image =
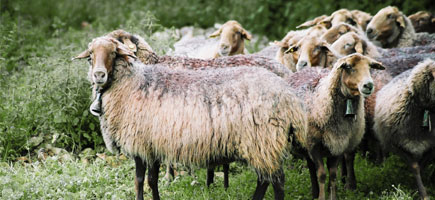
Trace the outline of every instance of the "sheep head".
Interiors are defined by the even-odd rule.
[[[320,22],[318,23],[329,24],[330,24],[330,26],[326,28],[330,28],[330,27],[344,22],[362,30],[362,29],[356,21],[355,17],[353,15],[349,10],[345,9],[340,9],[331,14],[330,16],[324,19]]]
[[[234,20],[230,20],[224,24],[216,31],[209,36],[210,38],[219,37],[220,35],[220,40],[218,46],[218,54],[221,56],[227,56],[232,55],[243,54],[244,50],[244,39],[251,40],[252,36],[236,21]]]
[[[306,67],[317,66],[321,66],[327,69],[328,65],[327,60],[328,56],[334,56],[330,49],[329,45],[326,41],[322,40],[317,37],[308,35],[300,40],[297,44],[289,47],[285,53],[291,54],[294,62],[297,63],[296,66],[297,71],[299,71]]]
[[[303,23],[296,27],[297,28],[310,27],[320,23],[322,20],[328,17],[327,15],[324,15],[317,17],[312,20],[307,21]],[[330,24],[325,24],[326,26],[330,26]]]
[[[345,23],[340,23],[336,25],[327,30],[321,37],[325,40],[330,44],[334,43],[335,41],[343,35],[349,32],[359,33],[360,31],[354,27],[349,24]]]
[[[129,57],[136,58],[133,52],[125,45],[113,38],[105,36],[93,39],[91,43],[89,43],[88,48],[73,59],[80,59],[87,58],[89,62],[90,66],[89,75],[90,81],[98,86],[103,87],[107,82],[109,74],[112,72],[115,59],[117,56],[121,56],[128,61]]]
[[[370,22],[373,16],[370,14],[369,13],[358,10],[354,10],[350,11],[357,23],[359,24],[363,31],[365,31],[367,26]]]
[[[385,69],[382,64],[368,57],[358,53],[355,53],[339,59],[335,64],[333,70],[341,70],[341,78],[340,76],[341,84],[341,92],[346,96],[354,97],[361,95],[365,97],[369,96],[373,93],[374,89],[374,83],[370,73],[370,68],[384,70]]]
[[[369,39],[379,46],[384,46],[387,44],[391,43],[397,39],[402,31],[402,30],[406,28],[405,16],[399,11],[397,7],[388,6],[388,7],[382,9],[375,15],[367,26],[366,34]]]
[[[349,55],[353,53],[359,53],[364,55],[366,54],[367,44],[365,40],[364,40],[358,35],[356,33],[348,32],[340,37],[340,38],[331,45],[331,48],[342,55]]]
[[[431,33],[435,32],[435,15],[432,14],[432,13],[425,11],[420,11],[407,17],[411,20],[416,32],[427,32]]]

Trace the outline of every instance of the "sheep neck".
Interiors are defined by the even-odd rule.
[[[356,113],[358,112],[358,107],[360,103],[361,96],[351,97],[345,96],[341,90],[341,69],[333,69],[328,76],[322,79],[315,91],[312,101],[312,108],[311,121],[316,123],[318,127],[323,127],[327,125],[331,120],[336,120],[336,118],[343,118],[345,114],[346,106],[346,101],[351,98],[352,104]]]

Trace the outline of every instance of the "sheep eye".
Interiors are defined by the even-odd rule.
[[[352,25],[356,25],[356,22],[352,19],[348,18],[347,21],[348,23]]]
[[[88,57],[87,60],[89,64],[92,64],[92,58],[90,57]]]
[[[393,17],[393,15],[392,14],[388,14],[387,17],[388,19],[392,19]]]

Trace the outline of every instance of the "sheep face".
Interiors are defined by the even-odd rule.
[[[372,18],[372,15],[368,13],[358,10],[354,10],[350,11],[356,20],[356,21],[365,32],[367,26],[370,22]]]
[[[307,67],[315,66],[319,66],[328,67],[326,62],[327,58],[327,54],[330,53],[329,45],[325,41],[320,39],[317,37],[307,36],[302,39],[295,45],[291,46],[285,53],[290,53],[292,56],[294,62],[297,63],[296,66],[297,72]]]
[[[103,87],[107,83],[108,77],[111,72],[116,56],[124,56],[126,60],[128,55],[135,58],[134,53],[128,49],[125,45],[118,41],[110,37],[100,37],[95,39],[88,45],[88,49],[79,54],[75,59],[89,58],[88,59],[90,65],[89,74],[90,81],[98,86]]]
[[[218,30],[210,35],[211,38],[220,36],[220,40],[218,46],[218,54],[221,56],[227,56],[232,55],[243,54],[244,52],[244,39],[250,40],[251,39],[251,35],[244,29],[242,27],[237,21],[231,20],[222,25],[222,27]]]
[[[296,72],[296,68],[295,63],[297,63],[293,59],[293,55],[285,52],[289,49],[289,47],[296,45],[299,40],[303,38],[304,35],[300,33],[294,32],[296,31],[291,31],[280,41],[275,41],[274,44],[280,47],[277,53],[276,59],[281,63],[294,72]]]
[[[424,11],[420,11],[408,17],[411,21],[413,25],[416,32],[427,32],[431,33],[435,32],[435,16],[433,16],[430,12]]]
[[[295,28],[297,28],[308,27],[313,26],[317,24],[321,24],[319,23],[324,19],[328,17],[327,15],[323,15],[318,17],[317,17],[312,20],[307,21],[300,25]]]
[[[349,32],[340,37],[340,38],[331,45],[331,48],[342,55],[349,55],[353,53],[359,53],[364,55],[365,54],[367,45],[365,41],[358,36],[357,34],[350,32]]]
[[[343,22],[351,25],[360,29],[362,29],[356,21],[354,17],[350,11],[346,9],[340,9],[331,14],[332,15],[322,20],[320,23],[327,24],[329,24],[329,28],[332,26],[337,25]]]
[[[359,33],[358,32],[358,30],[352,26],[346,23],[339,23],[339,24],[332,27],[323,34],[322,37],[325,40],[330,44],[334,43],[335,41],[343,35],[349,32]]]
[[[368,57],[362,55],[358,53],[356,53],[342,58],[338,60],[334,67],[342,71],[341,76],[341,92],[346,96],[354,97],[361,95],[365,97],[369,96],[373,93],[374,89],[374,83],[372,78],[370,74],[370,68],[379,69],[385,69],[382,64]]]
[[[374,42],[378,46],[384,46],[389,43],[391,43],[397,38],[398,38],[401,32],[406,26],[404,15],[395,7],[388,6],[388,7],[382,9],[373,17],[371,21],[367,26],[366,34],[368,38]]]

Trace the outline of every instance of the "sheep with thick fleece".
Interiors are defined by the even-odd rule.
[[[223,56],[229,56],[248,53],[245,47],[244,40],[251,40],[252,36],[235,20],[230,20],[224,24],[216,31],[209,36],[211,38],[219,37],[220,39],[218,41],[211,39],[207,39],[199,37],[195,37],[178,42],[174,45],[175,51],[171,53],[171,55],[192,57],[193,58],[203,58],[201,59],[215,58]]]
[[[327,76],[321,79],[315,87],[306,87],[310,84],[302,84],[302,80],[298,79],[299,73],[304,75],[310,71],[303,70],[296,73],[289,78],[291,80],[301,80],[296,82],[288,81],[297,91],[298,96],[302,97],[307,106],[308,120],[309,125],[307,137],[303,139],[307,151],[310,156],[307,160],[310,171],[313,190],[313,198],[325,199],[325,194],[324,187],[326,176],[323,165],[323,157],[327,157],[330,176],[329,184],[331,188],[330,199],[336,199],[336,173],[339,157],[345,153],[353,151],[360,142],[363,136],[365,128],[364,107],[364,97],[370,96],[374,88],[374,84],[370,74],[370,68],[380,69],[384,69],[382,65],[376,61],[368,57],[356,53],[339,59]],[[347,111],[348,101],[352,102],[353,110],[354,115],[346,116]],[[314,165],[317,168],[315,173]],[[304,81],[313,81],[309,79]]]
[[[106,145],[110,151],[119,148],[127,155],[135,159],[136,167],[136,186],[138,199],[143,199],[143,185],[145,168],[149,166],[148,180],[154,199],[159,199],[157,184],[159,166],[161,161],[167,161],[189,165],[207,166],[235,161],[244,161],[258,173],[257,188],[253,199],[262,199],[269,183],[273,185],[276,199],[284,199],[284,174],[282,170],[282,162],[290,149],[292,140],[297,138],[302,144],[307,124],[305,111],[300,100],[295,96],[287,83],[281,78],[265,69],[254,67],[241,67],[197,70],[171,69],[164,65],[144,65],[139,62],[131,61],[128,56],[135,57],[133,52],[129,51],[125,45],[109,37],[95,38],[90,44],[89,48],[75,58],[91,58],[90,73],[93,77],[92,82],[104,90],[102,97],[103,112],[100,118],[100,122]]]
[[[427,161],[434,158],[435,152],[435,129],[432,128],[435,124],[430,120],[435,118],[435,61],[428,59],[409,70],[404,72],[396,77],[379,92],[377,97],[375,111],[375,121],[374,128],[376,137],[380,140],[385,150],[398,153],[410,167],[415,177],[420,195],[421,199],[430,199],[422,182],[420,173]]]
[[[376,58],[380,57],[380,53],[378,51],[376,46],[371,43],[371,42],[366,40],[365,37],[364,37],[352,32],[348,32],[343,35],[331,45],[331,48],[336,52],[342,55],[348,55],[356,52],[370,57],[372,58]]]
[[[422,32],[435,33],[435,15],[429,12],[425,11],[420,11],[416,13],[409,16],[408,17],[411,21],[413,25],[416,32]]]
[[[413,26],[411,22],[408,17],[403,14],[397,7],[388,6],[388,7],[382,9],[375,15],[367,26],[366,34],[369,39],[376,45],[383,48],[404,47],[413,46],[416,39],[416,34]]]

